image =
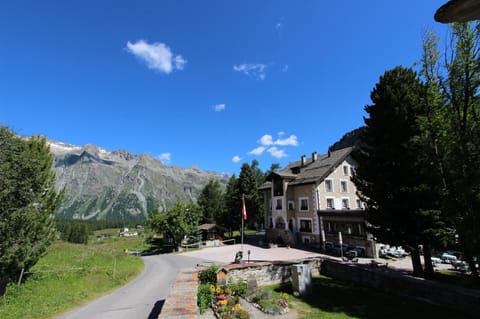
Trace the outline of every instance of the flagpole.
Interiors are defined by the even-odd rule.
[[[243,208],[245,207],[244,200],[244,194],[242,194],[242,206],[241,223],[241,248],[242,254],[243,256],[243,251],[244,229],[244,217]]]
[[[244,220],[242,215],[241,220],[242,220],[241,237],[241,246],[242,256],[243,254],[243,241],[244,225]]]

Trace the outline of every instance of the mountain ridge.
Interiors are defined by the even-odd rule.
[[[211,179],[217,179],[224,187],[230,178],[228,174],[207,171],[203,171],[193,165],[187,169],[177,166],[166,166],[159,160],[145,153],[137,155],[131,153],[127,150],[116,150],[110,151],[92,144],[78,146],[48,139],[47,142],[54,157],[54,163],[53,168],[56,174],[57,190],[65,189],[65,196],[57,212],[57,218],[63,219],[132,220],[141,221],[146,219],[150,211],[158,207],[161,210],[166,210],[177,201],[195,201],[203,188]]]

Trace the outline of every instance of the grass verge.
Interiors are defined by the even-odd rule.
[[[138,250],[142,243],[144,238],[128,238],[110,237],[102,240],[92,239],[88,245],[71,244],[60,241],[55,242],[50,246],[46,255],[32,268],[31,273],[23,284],[19,287],[11,283],[7,288],[7,292],[0,302],[0,318],[5,319],[15,318],[34,319],[51,318],[59,314],[83,304],[117,288],[122,286],[140,274],[143,269],[143,262],[140,258],[125,254],[124,249]]]
[[[291,285],[275,286],[265,287],[273,291],[290,293],[289,303],[294,310],[299,314],[299,318],[306,319],[320,318],[325,319],[344,319],[357,318],[372,319],[389,318],[393,319],[416,318],[434,318],[438,319],[449,318],[471,318],[456,311],[446,308],[416,301],[366,288],[357,286],[351,283],[340,281],[322,276],[313,278],[313,294],[309,297],[304,299],[292,296],[292,290]]]

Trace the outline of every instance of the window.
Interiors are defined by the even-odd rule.
[[[312,221],[310,220],[301,219],[300,222],[300,232],[312,232]]]
[[[362,226],[363,225],[359,223],[354,225],[355,226],[353,231],[353,235],[360,236],[362,236],[364,234]]]
[[[334,199],[332,198],[327,198],[326,200],[327,206],[326,204],[327,209],[335,209],[334,204]]]
[[[273,181],[274,196],[283,196],[283,180],[280,178],[275,178]]]
[[[335,223],[331,222],[324,222],[324,229],[326,233],[336,233],[336,230]]]
[[[282,218],[277,218],[275,224],[275,228],[278,229],[286,229],[285,224]]]
[[[309,210],[308,205],[308,198],[302,198],[298,199],[300,200],[300,210],[303,211],[307,211]]]
[[[347,183],[347,181],[341,181],[341,192],[346,192],[344,193],[348,192]]]
[[[357,207],[358,209],[362,209],[362,204],[360,199],[357,199],[356,201]]]
[[[276,210],[281,210],[282,208],[282,199],[277,199],[276,202]]]
[[[351,208],[349,206],[349,200],[348,198],[344,198],[343,200],[342,198],[342,209],[347,209]]]
[[[350,171],[349,167],[348,165],[344,165],[343,168],[343,172],[344,176],[351,176],[349,175]]]
[[[292,211],[293,209],[294,211],[294,201],[288,201],[288,210]]]
[[[328,192],[333,192],[333,181],[329,179],[328,179],[326,180],[325,181],[325,191]]]

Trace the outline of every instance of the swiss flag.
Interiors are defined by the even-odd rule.
[[[245,203],[244,197],[242,197],[242,214],[243,220],[247,220],[247,215]]]

